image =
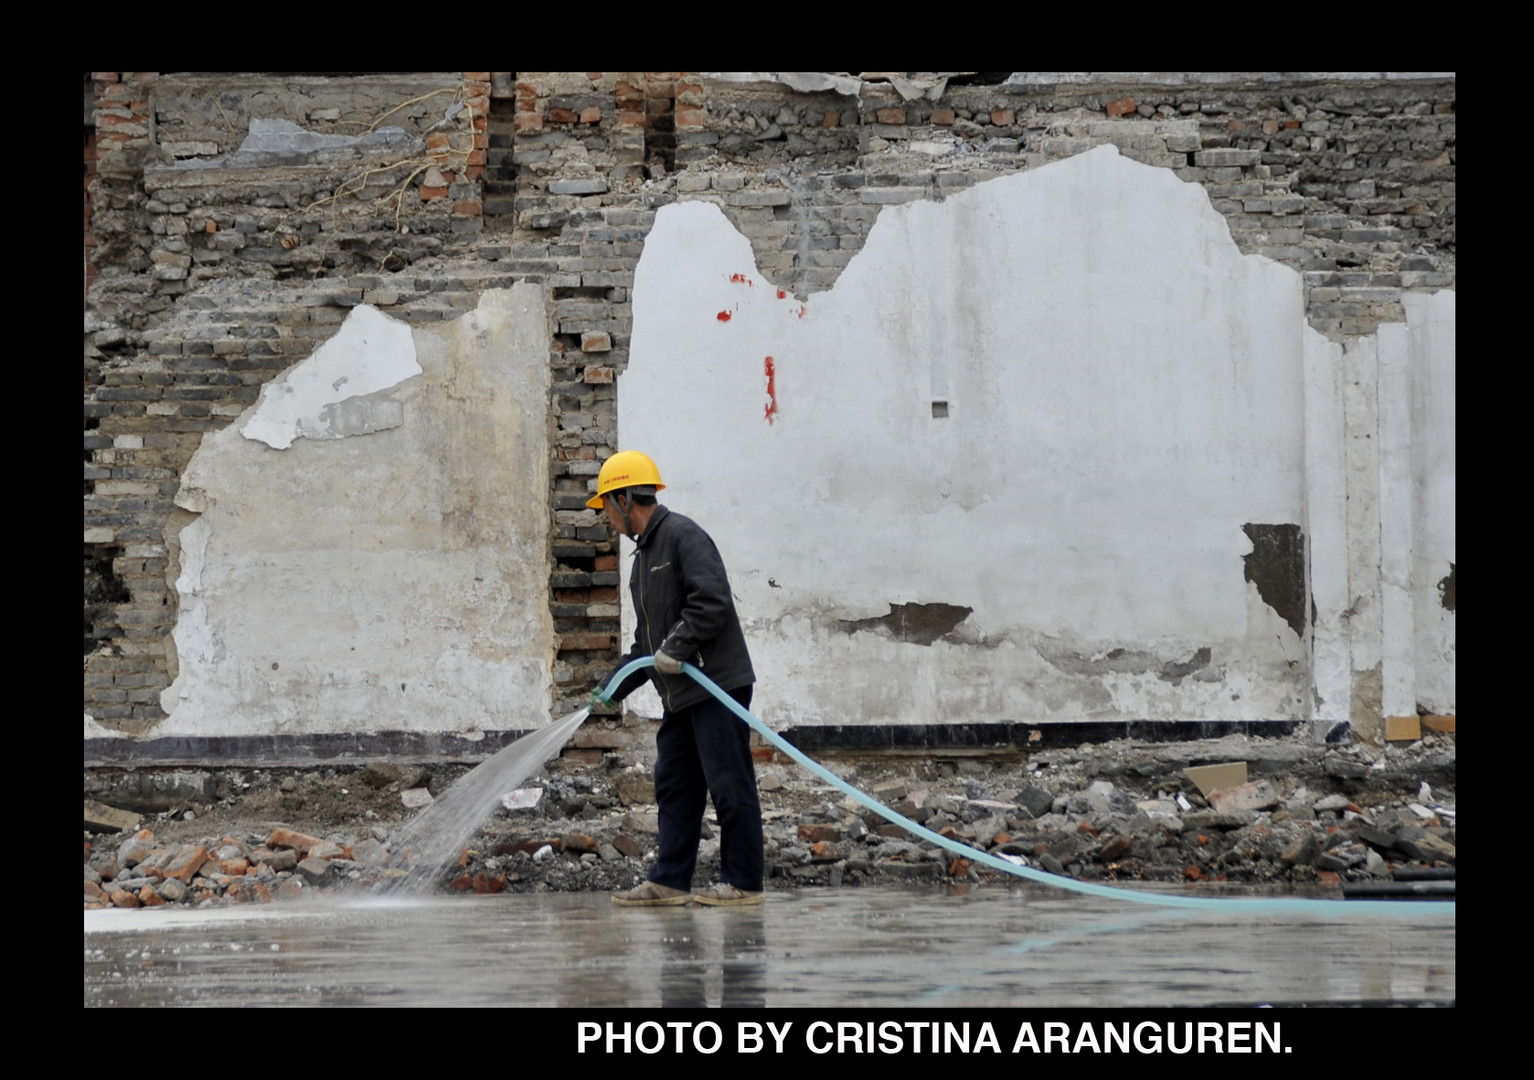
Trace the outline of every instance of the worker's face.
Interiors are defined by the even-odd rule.
[[[611,493],[603,497],[603,506],[604,512],[613,529],[621,535],[625,534],[622,511],[618,502],[619,494]]]

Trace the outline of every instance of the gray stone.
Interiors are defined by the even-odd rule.
[[[139,827],[140,818],[138,814],[106,805],[87,798],[84,802],[84,827],[87,831],[104,833],[133,831]]]
[[[310,857],[305,859],[297,864],[296,871],[309,883],[315,885],[323,884],[332,874],[332,868],[330,860]]]
[[[1020,790],[1014,797],[1013,801],[1018,803],[1036,818],[1050,811],[1054,796],[1048,791],[1041,787],[1030,785]]]
[[[606,193],[609,189],[605,179],[597,178],[585,179],[557,180],[550,183],[549,190],[552,194],[585,195]]]

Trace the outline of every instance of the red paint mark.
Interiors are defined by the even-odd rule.
[[[778,289],[776,292],[777,298],[781,300],[786,297],[786,292],[782,289]]]
[[[764,411],[765,417],[770,425],[774,422],[777,411],[777,404],[775,390],[775,369],[773,357],[767,356],[764,363],[764,370],[766,378],[768,399]]]
[[[728,322],[733,317],[729,311],[720,311],[716,317],[720,322]]]
[[[806,312],[806,306],[801,305],[796,316],[802,320]]]
[[[733,283],[739,283],[754,287],[754,282],[741,273],[736,273],[731,275],[729,280]]]

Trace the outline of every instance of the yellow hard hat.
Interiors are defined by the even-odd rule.
[[[587,501],[586,505],[593,509],[602,509],[604,496],[614,490],[635,487],[647,487],[659,490],[665,487],[657,467],[651,458],[637,451],[619,451],[607,459],[600,470],[596,495]]]

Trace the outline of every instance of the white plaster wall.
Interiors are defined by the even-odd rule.
[[[1383,472],[1392,496],[1385,509],[1387,622],[1386,713],[1410,715],[1420,707],[1435,713],[1455,712],[1455,613],[1444,608],[1441,584],[1455,562],[1455,293],[1445,291],[1429,295],[1405,296],[1406,324],[1381,328],[1382,401],[1381,434],[1395,452]],[[1387,375],[1390,412],[1385,414]]]
[[[635,275],[632,356],[619,388],[621,445],[654,455],[669,486],[662,498],[710,529],[728,564],[759,674],[758,702],[769,721],[842,724],[1109,718],[1267,718],[1310,715],[1309,648],[1243,579],[1244,523],[1305,523],[1306,330],[1298,275],[1264,258],[1241,256],[1201,188],[1103,149],[1023,174],[992,180],[944,201],[888,208],[834,288],[805,302],[782,296],[754,268],[750,246],[709,203],[674,204],[660,211]],[[891,604],[938,602],[974,608],[951,636],[927,646],[897,641],[882,629],[846,632],[840,622],[886,615]],[[1162,670],[1208,648],[1209,663],[1180,678]],[[773,357],[777,412],[768,422],[764,360]],[[947,401],[949,416],[933,418],[933,400]]]
[[[177,504],[199,515],[181,531],[180,618],[174,634],[180,675],[162,699],[169,716],[153,735],[299,735],[334,732],[507,730],[548,724],[553,636],[548,606],[547,329],[542,289],[527,285],[484,294],[478,309],[438,328],[414,329],[367,307],[355,308],[334,338],[267,387],[258,403],[223,431],[208,436],[186,470]]]
[[[1404,300],[1412,348],[1414,394],[1412,403],[1413,457],[1417,515],[1414,525],[1414,558],[1416,703],[1434,713],[1455,713],[1455,613],[1444,608],[1441,584],[1456,560],[1455,292],[1445,291],[1429,295],[1407,295]]]

